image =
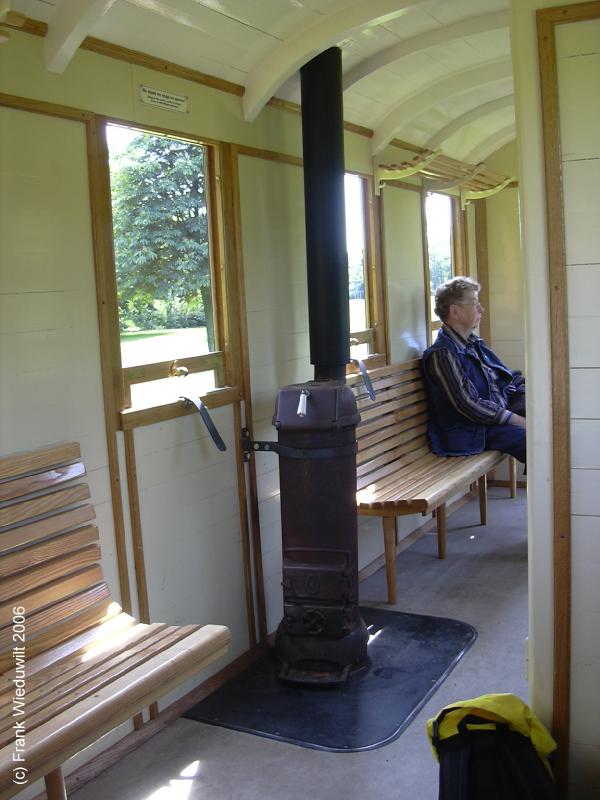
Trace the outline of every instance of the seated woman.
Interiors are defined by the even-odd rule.
[[[428,432],[432,451],[437,454],[454,456],[474,454],[487,450],[498,450],[514,456],[524,464],[526,456],[525,381],[521,373],[511,371],[474,331],[478,326],[484,310],[479,302],[480,284],[467,277],[456,277],[438,287],[435,297],[435,311],[442,323],[436,342],[423,353],[423,368],[430,409]]]

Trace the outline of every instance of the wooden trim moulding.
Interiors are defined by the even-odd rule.
[[[475,201],[475,239],[477,270],[477,281],[482,285],[479,295],[481,304],[485,307],[485,312],[480,322],[480,335],[492,347],[491,336],[491,314],[490,301],[488,247],[487,224],[487,212],[486,199]]]
[[[244,463],[244,454],[242,450],[242,427],[241,404],[238,400],[234,405],[234,431],[236,446],[236,462],[241,535],[246,605],[248,632],[250,647],[254,647],[257,643],[252,573],[251,541],[248,517],[248,500],[247,496]]]
[[[172,366],[185,367],[192,374],[213,370],[221,375],[223,368],[223,359],[224,355],[222,351],[216,351],[199,356],[176,358],[161,362],[132,366],[123,368],[123,379],[125,386],[167,378],[173,377]]]
[[[425,188],[421,186],[420,191],[420,210],[421,232],[423,259],[424,281],[424,292],[426,323],[426,338],[428,347],[432,344],[432,327],[431,290],[428,241],[427,228],[426,203],[427,192]]]
[[[455,273],[464,276],[468,275],[465,229],[465,211],[461,209],[459,197],[452,197],[452,243],[456,267]]]
[[[134,430],[126,430],[124,434],[124,445],[129,503],[132,536],[139,618],[142,623],[150,624],[150,615],[143,543],[137,474],[134,434]]]
[[[97,118],[86,120],[86,130],[91,219],[100,343],[100,353],[108,460],[121,605],[127,613],[131,613],[131,597],[126,550],[122,495],[117,440],[117,431],[119,423],[117,408],[122,396],[122,384],[120,372],[115,367],[115,347],[121,348],[110,333],[114,322],[110,314],[117,314],[116,295],[114,303],[110,302],[111,291],[116,292],[116,288],[111,286],[109,265],[114,263],[107,152],[101,124]],[[120,369],[120,348],[117,356]],[[118,331],[118,323],[114,329]]]
[[[227,256],[235,274],[237,303],[236,316],[238,323],[237,332],[241,374],[241,398],[244,402],[244,421],[251,438],[253,437],[253,419],[248,334],[241,226],[241,205],[238,162],[240,151],[237,146],[222,144],[224,168],[223,183],[224,193],[228,203],[226,217],[228,224],[226,247]],[[259,641],[264,642],[267,637],[266,609],[258,496],[258,483],[255,460],[252,456],[248,462],[249,504],[252,541],[252,551],[256,589]]]
[[[189,132],[184,132],[178,129],[168,128],[147,123],[111,116],[103,116],[103,120],[108,124],[118,125],[130,128],[145,133],[175,138],[179,140],[205,146],[215,146],[219,144],[219,140]]]
[[[195,408],[190,409],[182,400],[160,405],[138,409],[126,409],[120,413],[120,428],[124,431],[143,426],[165,421],[197,412]],[[241,393],[239,388],[235,386],[218,388],[202,396],[202,400],[208,408],[216,408],[235,403],[241,398]]]
[[[151,622],[150,615],[145,563],[143,547],[143,539],[137,475],[134,434],[133,430],[124,431],[124,445],[132,539],[139,616],[140,622],[148,624]],[[141,711],[133,717],[134,730],[139,730],[143,727],[144,721],[143,715]],[[158,706],[156,702],[150,704],[149,709],[150,719],[156,719],[158,715]]]
[[[552,394],[553,512],[554,636],[553,734],[558,746],[555,772],[561,795],[566,796],[569,777],[571,654],[571,473],[568,324],[566,256],[562,178],[558,76],[554,25],[600,18],[600,1],[539,10],[536,15],[538,43],[544,153],[547,237],[548,251]]]
[[[406,181],[398,180],[391,180],[385,182],[385,187],[402,189],[411,191],[421,193],[423,187],[420,183],[418,184],[413,184]]]
[[[595,19],[600,17],[600,0],[593,0],[590,2],[586,2],[570,5],[541,9],[537,10],[538,31],[540,31],[548,25],[552,26],[556,24],[584,21]]]
[[[237,143],[234,147],[237,154],[246,156],[259,158],[267,160],[294,165],[301,167],[303,166],[303,159],[300,157],[269,150],[257,148]]]
[[[177,77],[227,93],[242,97],[245,91],[245,86],[221,78],[156,57],[146,53],[114,44],[92,37],[85,37],[79,48],[96,54],[133,64],[151,70]],[[17,28],[13,26],[6,26],[22,32],[42,37],[47,37],[48,25],[44,22],[28,18],[24,26]],[[301,106],[293,102],[274,97],[267,101],[266,105],[297,114],[301,114]],[[369,138],[373,138],[374,130],[354,123],[343,121],[344,130]]]
[[[18,110],[26,111],[82,122],[87,122],[94,119],[95,115],[89,111],[53,103],[13,95],[4,93],[0,93],[0,105]]]

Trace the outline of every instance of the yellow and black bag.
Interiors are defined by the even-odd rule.
[[[440,764],[439,789],[439,800],[554,800],[556,792],[548,757],[556,748],[556,744],[546,729],[524,702],[512,694],[493,694],[451,704],[427,722],[427,730],[434,753]]]

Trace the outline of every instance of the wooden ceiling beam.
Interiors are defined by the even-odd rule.
[[[57,7],[48,25],[48,31],[44,41],[46,67],[50,72],[62,74],[70,62],[79,47],[101,17],[108,12],[116,0],[63,0],[62,4]]]

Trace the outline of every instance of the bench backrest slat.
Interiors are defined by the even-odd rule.
[[[370,448],[367,452],[358,454],[357,461],[359,475],[372,470],[378,465],[392,460],[397,461],[399,457],[407,455],[423,447],[427,442],[425,426],[421,425],[416,428],[405,431],[387,439],[376,447]]]
[[[101,583],[84,592],[61,601],[33,615],[27,617],[27,653],[28,659],[88,629],[96,626],[99,620],[108,619],[111,615],[120,613],[120,608],[112,599],[106,583]],[[0,671],[4,671],[15,664],[10,649],[14,645],[12,628],[8,626],[0,629]]]
[[[54,492],[31,498],[23,502],[12,503],[0,509],[0,528],[6,528],[17,523],[22,523],[35,517],[45,515],[53,511],[57,511],[84,500],[90,498],[89,487],[85,484],[79,484],[71,487],[64,488]]]
[[[407,397],[391,400],[382,405],[371,404],[371,407],[361,410],[361,419],[363,424],[388,414],[393,413],[398,415],[404,412],[404,419],[411,416],[415,413],[415,406],[419,405],[426,401],[426,395],[424,390],[415,393]],[[360,439],[362,425],[360,423],[357,429],[357,435]]]
[[[422,375],[420,358],[406,362],[394,364],[373,370],[369,373],[375,392],[375,400],[370,399],[361,376],[354,376],[347,381],[356,396],[361,419],[356,432],[358,445],[357,472],[359,489],[386,478],[388,474],[428,452],[427,437],[428,410],[426,393]]]
[[[28,657],[40,652],[49,642],[53,646],[99,622],[111,606],[110,592],[104,582],[98,533],[95,524],[89,524],[95,517],[93,506],[89,503],[90,493],[78,444],[72,443],[45,448],[36,452],[0,458],[0,648],[3,652],[10,644],[9,635],[15,607],[25,607]]]
[[[87,548],[99,539],[96,526],[86,526],[84,527],[39,543],[27,548],[4,555],[0,562],[0,578],[7,577],[27,568],[32,567],[62,556],[66,552],[75,552],[80,548]],[[98,562],[100,555],[98,550],[96,560]]]
[[[100,549],[97,543],[65,555],[52,558],[35,566],[31,566],[21,571],[17,571],[14,575],[0,580],[0,602],[18,597],[25,597],[26,593],[40,586],[58,579],[65,575],[70,575],[98,563],[100,556]],[[31,604],[29,600],[27,607],[31,610]],[[21,602],[25,603],[25,599]]]
[[[41,491],[84,475],[85,471],[84,465],[80,461],[76,463],[54,468],[45,472],[33,474],[20,479],[0,483],[0,501],[9,500],[39,491]]]
[[[0,480],[21,476],[31,473],[43,471],[47,468],[65,464],[79,460],[81,456],[79,443],[66,443],[68,444],[50,446],[31,452],[6,456],[0,459]]]
[[[44,518],[23,526],[0,533],[0,554],[5,554],[12,550],[21,548],[63,533],[72,529],[95,518],[95,511],[91,505],[87,504],[82,506]]]
[[[426,441],[424,440],[421,447],[408,454],[403,454],[394,462],[389,462],[373,471],[358,477],[357,482],[358,489],[363,489],[373,483],[383,481],[387,475],[394,473],[398,473],[400,469],[411,467],[414,463],[424,459],[431,459],[431,453]]]

